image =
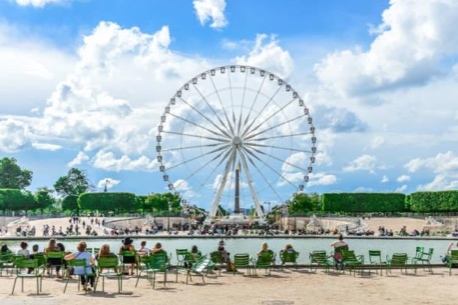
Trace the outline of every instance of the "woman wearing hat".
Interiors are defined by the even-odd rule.
[[[137,263],[137,257],[136,253],[135,252],[135,248],[132,244],[133,242],[132,238],[128,237],[126,237],[122,242],[123,242],[123,244],[120,249],[119,254],[121,257],[123,265],[124,264],[130,264],[130,274],[134,276],[134,268]],[[134,251],[135,255],[132,256],[124,255],[123,254],[124,251]]]

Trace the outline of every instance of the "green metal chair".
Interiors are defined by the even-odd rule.
[[[300,253],[294,250],[289,250],[285,251],[283,250],[279,252],[279,256],[281,261],[281,267],[283,271],[284,266],[288,263],[292,264],[295,268],[297,271],[297,259]]]
[[[387,255],[387,265],[389,273],[391,274],[391,271],[393,267],[396,267],[400,269],[402,274],[402,269],[404,269],[406,274],[407,274],[407,267],[408,257],[406,253],[394,253],[390,259]]]
[[[448,260],[447,265],[449,269],[449,275],[451,275],[451,271],[452,267],[457,267],[458,265],[458,250],[451,250],[451,252]]]
[[[253,260],[254,274],[257,275],[257,269],[264,269],[266,275],[270,275],[271,273],[272,265],[274,264],[275,260],[275,255],[273,251],[269,251],[267,252],[263,252],[259,253],[257,257]]]
[[[44,272],[44,266],[38,266],[38,260],[34,259],[29,260],[27,259],[21,259],[16,261],[16,275],[13,286],[12,290],[12,294],[14,294],[16,283],[18,279],[21,279],[21,291],[24,292],[24,279],[28,278],[32,278],[36,279],[37,291],[39,295],[42,290],[42,280]]]
[[[150,282],[152,285],[153,289],[155,288],[155,284],[158,272],[159,273],[163,273],[164,275],[164,282],[163,280],[164,287],[166,286],[168,269],[169,269],[169,257],[168,257],[166,252],[158,252],[160,253],[155,253],[149,256],[149,260],[146,262],[147,268],[146,267],[147,278]]]
[[[360,271],[361,275],[364,270],[364,256],[362,255],[355,255],[355,252],[352,250],[348,250],[342,249],[342,261],[344,268],[348,269],[350,271],[350,275],[351,275],[352,270],[355,277],[356,273],[356,269],[360,269]]]
[[[189,278],[192,282],[192,276],[195,275],[199,276],[202,278],[202,282],[205,283],[204,276],[204,272],[209,272],[207,271],[214,268],[211,258],[206,255],[205,256],[201,256],[187,271],[186,284],[188,284],[188,282]]]
[[[333,261],[328,258],[326,251],[322,250],[317,250],[310,252],[309,256],[310,262],[310,270],[313,271],[314,266],[315,268],[315,273],[317,269],[318,268],[324,268],[325,272],[329,272],[329,267],[333,265]]]
[[[137,271],[138,269],[138,260],[136,251],[122,250],[120,254],[120,259],[122,267],[123,265],[123,270],[127,265],[128,269],[126,270],[129,270],[131,264],[133,264],[136,266],[134,267]]]
[[[69,260],[67,264],[67,268],[76,268],[80,267],[84,272],[84,274],[79,274],[77,279],[78,285],[78,292],[80,289],[80,276],[84,276],[86,279],[86,283],[88,282],[88,278],[92,276],[93,277],[97,276],[96,275],[93,271],[89,272],[87,272],[87,267],[91,267],[92,271],[92,267],[87,265],[87,263],[86,259],[71,259],[73,260]],[[67,288],[68,282],[69,282],[71,277],[67,277],[66,282],[63,293],[65,293]],[[87,294],[88,290],[86,289],[85,293]]]
[[[381,251],[379,250],[369,250],[369,260],[371,267],[374,266],[376,267],[376,271],[378,275],[378,271],[380,268],[380,275],[383,275],[383,270],[384,268],[387,275],[387,262],[383,260],[382,259]],[[371,269],[373,268],[369,268],[369,273],[371,273]]]
[[[58,269],[63,270],[64,268],[64,259],[65,253],[62,251],[55,251],[53,252],[47,252],[45,256],[46,256],[48,271],[48,275],[52,275],[53,266],[54,267],[56,267],[56,271]]]
[[[219,274],[219,275],[221,274],[221,270],[222,268],[226,268],[227,264],[225,259],[221,254],[219,251],[214,251],[210,253],[210,258],[215,268],[218,268]]]
[[[251,275],[252,266],[251,265],[250,255],[247,253],[238,253],[240,254],[236,254],[235,253],[233,262],[234,266],[233,271],[234,276],[239,270],[244,268],[247,270],[247,274],[250,275]]]
[[[189,249],[176,249],[177,263],[175,267],[176,278],[176,282],[178,282],[178,276],[179,270],[187,269],[187,265],[186,258],[189,251],[187,250]]]
[[[105,278],[115,277],[118,282],[118,292],[121,293],[122,289],[122,275],[121,266],[117,257],[100,257],[97,262],[97,277],[95,278],[94,289],[94,293],[96,291],[100,277],[102,277],[102,291],[104,291],[104,282]]]
[[[430,273],[433,273],[431,265],[431,261],[434,250],[433,248],[429,248],[428,252],[422,252],[419,256],[419,257],[415,259],[413,263],[416,264],[419,262],[421,262],[423,266],[423,269],[425,269],[425,265],[427,266]],[[417,269],[418,268],[415,268],[415,272]]]

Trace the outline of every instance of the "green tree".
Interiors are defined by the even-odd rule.
[[[68,196],[77,196],[90,190],[94,188],[93,187],[90,182],[85,171],[75,168],[71,168],[66,176],[60,177],[54,185],[54,188],[57,193],[63,197]]]
[[[54,197],[51,196],[53,190],[43,187],[44,188],[39,188],[35,193],[35,198],[36,204],[35,208],[40,210],[43,215],[43,210],[49,208],[53,207],[56,201]]]
[[[11,189],[24,189],[31,184],[32,177],[34,172],[27,170],[23,169],[17,164],[17,160],[14,158],[9,158],[5,157],[0,160],[0,188]]]
[[[34,209],[36,204],[35,200],[33,196],[30,192],[26,191],[22,191],[17,189],[0,189],[0,209],[4,211],[6,210],[15,211],[20,211],[25,210],[26,212],[31,209]]]
[[[67,211],[76,211],[77,213],[77,215],[79,215],[78,196],[71,195],[66,197],[65,197],[62,202],[62,210]]]
[[[179,213],[182,209],[181,204],[181,200],[180,196],[167,192],[169,193],[162,193],[164,194],[156,193],[148,195],[145,200],[145,204],[154,210],[154,214],[167,214],[169,209],[169,204],[170,202],[171,213]]]
[[[292,215],[296,215],[303,214],[307,212],[312,211],[315,209],[314,202],[311,197],[307,196],[309,195],[305,193],[298,193],[293,196],[291,203],[289,207],[289,213]]]

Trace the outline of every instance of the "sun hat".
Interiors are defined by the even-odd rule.
[[[123,238],[122,243],[125,245],[131,245],[133,243],[133,239],[129,237],[128,237],[124,239]]]

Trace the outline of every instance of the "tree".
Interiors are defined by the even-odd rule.
[[[0,188],[11,189],[24,189],[31,184],[32,177],[34,172],[27,170],[23,169],[17,164],[17,160],[14,158],[9,158],[5,157],[0,160]]]
[[[313,202],[311,197],[310,197],[305,193],[297,193],[293,198],[291,202],[291,204],[289,208],[289,213],[293,215],[303,214],[306,212],[314,210],[314,202]]]
[[[78,196],[83,193],[84,193],[93,188],[87,177],[87,175],[85,171],[80,170],[76,168],[71,168],[66,176],[60,177],[54,185],[55,191],[60,195],[64,197],[69,196]]]
[[[145,199],[145,204],[153,209],[155,214],[159,212],[159,214],[164,214],[168,213],[169,207],[169,202],[170,204],[171,212],[177,213],[181,211],[181,198],[177,195],[170,193],[166,193],[162,194],[158,193],[154,193],[147,196],[146,201]]]
[[[45,187],[41,188],[39,188],[35,193],[36,209],[40,209],[40,210],[43,215],[43,210],[47,208],[51,208],[55,203],[55,198],[51,196],[52,190]]]
[[[15,211],[20,211],[24,210],[26,211],[35,208],[35,200],[31,193],[27,191],[23,191],[16,189],[0,189],[0,209],[4,211],[6,210]]]

